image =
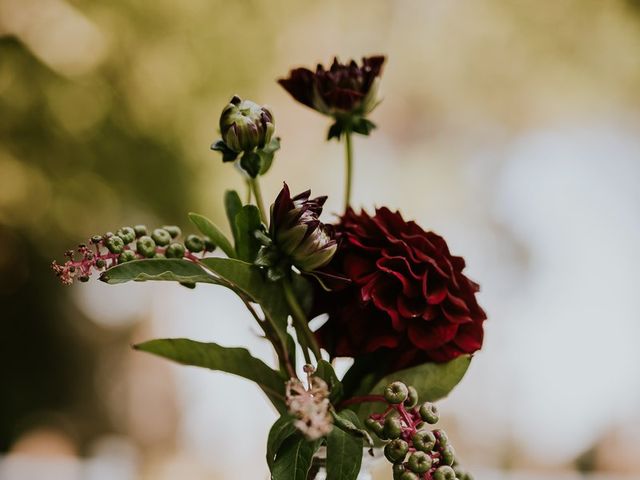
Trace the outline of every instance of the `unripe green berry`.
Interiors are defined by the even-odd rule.
[[[172,225],[166,225],[162,227],[162,228],[168,232],[170,234],[171,238],[175,239],[181,235],[181,230],[178,226]]]
[[[390,439],[394,439],[399,438],[402,432],[402,425],[400,417],[397,411],[393,410],[386,416],[384,423],[383,432],[386,438]]]
[[[204,248],[204,243],[203,239],[196,235],[190,235],[186,237],[184,243],[186,248],[190,251],[194,253],[201,252]]]
[[[452,446],[450,444],[441,449],[441,458],[442,464],[451,466],[454,464],[455,458],[455,452]]]
[[[166,248],[165,253],[166,258],[179,258],[177,259],[183,258],[185,253],[185,247],[181,244],[176,242],[171,244]]]
[[[90,242],[93,244],[98,244],[102,242],[103,237],[99,235],[94,235],[93,237],[92,235]]]
[[[166,255],[164,253],[160,252],[156,252],[153,258],[160,259],[166,259]]]
[[[384,454],[387,459],[392,463],[396,464],[403,463],[405,457],[408,452],[409,448],[408,443],[401,439],[395,439],[388,443],[387,444],[384,449]]]
[[[95,266],[99,269],[103,268],[107,265],[106,264],[105,260],[101,259],[96,260]]]
[[[121,253],[124,249],[125,244],[122,239],[118,236],[113,235],[105,240],[105,245],[110,252],[116,254]]]
[[[400,480],[402,475],[406,470],[404,465],[402,464],[394,464],[392,468],[393,474],[393,480]]]
[[[437,429],[433,431],[433,432],[437,440],[437,443],[441,449],[445,448],[449,445],[449,441],[447,436],[444,430],[440,429]]]
[[[431,432],[427,430],[418,430],[412,437],[412,441],[415,448],[420,451],[427,453],[431,452],[435,447],[436,443],[436,439],[435,435]]]
[[[366,418],[365,423],[366,427],[379,437],[383,434],[383,425],[379,422],[378,421],[373,419],[374,418]]]
[[[138,239],[136,244],[137,252],[147,258],[151,258],[155,255],[156,251],[156,245],[154,240],[149,236],[145,235]]]
[[[421,418],[425,421],[430,424],[436,424],[439,420],[439,415],[437,407],[433,404],[429,402],[424,402],[420,407],[419,411]]]
[[[407,399],[408,395],[408,388],[403,382],[397,381],[390,384],[385,388],[384,392],[384,396],[387,402],[393,404],[398,404],[402,403]]]
[[[417,405],[418,401],[418,393],[414,386],[408,386],[408,394],[407,398],[404,402],[404,406],[409,409],[413,408]]]
[[[170,244],[172,238],[169,232],[162,228],[158,228],[153,231],[151,235],[157,246],[165,246]]]
[[[136,238],[139,238],[148,234],[147,226],[143,225],[137,225],[133,227],[133,228]]]
[[[84,275],[84,276],[77,277],[79,281],[85,283],[83,282],[88,282],[89,280],[89,276]]]
[[[128,244],[132,242],[136,239],[136,234],[133,228],[126,226],[128,227],[123,227],[119,229],[116,233],[116,235],[120,237],[123,240],[125,244]]]
[[[134,251],[130,250],[125,250],[119,255],[118,260],[119,263],[125,263],[136,259],[136,256]]]
[[[432,458],[426,453],[421,451],[417,451],[412,453],[409,457],[407,464],[407,468],[412,471],[416,473],[421,474],[427,472],[431,468],[432,464]]]
[[[434,472],[433,477],[434,480],[456,480],[455,471],[449,466],[445,465],[441,466]]]
[[[216,246],[214,242],[207,236],[205,236],[204,239],[205,247],[205,251],[209,252],[213,252],[216,248]]]
[[[406,471],[400,476],[400,480],[420,480],[420,477],[416,474],[410,471]]]

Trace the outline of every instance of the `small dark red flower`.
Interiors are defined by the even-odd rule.
[[[353,60],[346,64],[342,64],[335,57],[330,69],[325,69],[321,64],[317,65],[315,72],[306,68],[297,68],[290,71],[289,77],[278,80],[279,84],[299,102],[321,113],[335,118],[336,122],[330,131],[329,138],[338,137],[347,129],[366,135],[374,128],[374,124],[364,118],[379,104],[377,94],[379,80],[385,60],[385,56],[372,56],[361,59],[363,64],[359,65]]]
[[[336,285],[330,293],[318,289],[314,309],[316,313],[329,313],[329,319],[318,332],[321,343],[332,355],[353,357],[383,350],[389,352],[389,368],[395,370],[429,361],[444,362],[466,353],[472,353],[481,348],[483,340],[483,325],[486,315],[475,299],[480,287],[464,275],[465,262],[463,258],[451,255],[444,239],[433,232],[425,231],[413,221],[406,222],[399,213],[381,207],[373,217],[362,211],[359,215],[349,208],[336,228],[340,244],[337,252],[328,266],[329,273],[349,278],[352,283]]]

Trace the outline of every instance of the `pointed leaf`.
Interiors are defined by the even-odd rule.
[[[362,462],[363,448],[363,441],[361,437],[354,436],[340,428],[333,428],[327,438],[327,480],[356,480],[358,476]],[[353,411],[346,410],[339,415],[345,417],[345,422],[349,422],[358,421],[357,416]]]
[[[156,339],[133,346],[135,349],[157,355],[185,365],[196,366],[229,373],[243,377],[254,382],[264,391],[278,411],[282,414],[287,412],[285,401],[285,379],[259,359],[255,358],[245,348],[236,348],[224,347],[214,343],[206,343],[185,339]]]
[[[175,281],[185,284],[206,283],[210,283],[214,284],[218,283],[217,279],[208,273],[202,268],[196,264],[190,261],[181,259],[141,259],[120,264],[107,270],[101,274],[100,280],[110,284],[118,284],[130,281]]]
[[[329,388],[331,403],[335,405],[342,399],[343,387],[334,370],[331,364],[324,360],[320,360],[317,365],[314,375],[323,379],[327,384]]]
[[[287,414],[282,416],[274,423],[269,432],[267,444],[267,462],[270,469],[272,468],[276,456],[283,442],[298,431],[294,424],[295,418],[291,415]]]
[[[236,214],[235,223],[237,232],[236,245],[237,258],[246,262],[252,263],[255,259],[261,246],[262,245],[254,233],[260,229],[262,225],[258,208],[253,205],[246,205]]]
[[[235,219],[237,215],[242,208],[243,204],[238,194],[235,190],[229,190],[225,192],[224,200],[226,216],[227,216],[228,222],[232,231],[233,237],[237,248],[238,235],[236,223]]]
[[[307,476],[311,466],[314,453],[319,447],[321,442],[319,440],[313,441],[309,441],[300,435],[296,435],[288,438],[282,445],[279,450],[271,471],[271,476],[272,480],[307,480]]]
[[[236,253],[230,242],[218,227],[210,220],[202,215],[195,213],[189,213],[189,218],[194,225],[199,229],[201,233],[209,237],[215,245],[219,246],[229,258],[236,258]]]
[[[334,426],[355,437],[361,438],[368,447],[373,447],[374,443],[373,439],[369,433],[365,428],[357,415],[353,410],[346,409],[338,413],[336,413],[332,408],[331,413],[334,420]]]

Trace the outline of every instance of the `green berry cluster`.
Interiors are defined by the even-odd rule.
[[[195,235],[189,235],[182,241],[178,240],[182,233],[180,228],[176,226],[165,226],[149,231],[145,225],[123,227],[114,232],[108,232],[102,235],[94,235],[90,240],[90,245],[82,244],[78,246],[77,250],[69,250],[64,254],[68,259],[63,265],[53,261],[52,268],[63,284],[72,284],[75,279],[84,282],[88,281],[93,270],[102,271],[116,265],[138,259],[167,258],[197,260],[196,254],[202,254],[215,250],[216,246],[209,237],[203,237]]]
[[[382,440],[387,441],[384,450],[384,455],[393,465],[393,480],[472,480],[472,476],[461,468],[456,461],[455,451],[443,429],[431,429],[439,420],[439,414],[436,406],[428,401],[420,404],[416,388],[397,381],[386,386],[382,399],[387,403],[387,409],[382,413],[371,415],[366,421],[367,427]]]

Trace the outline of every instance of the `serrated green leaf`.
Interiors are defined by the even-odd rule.
[[[330,402],[335,405],[342,399],[343,387],[334,370],[331,364],[324,360],[320,360],[317,365],[314,375],[323,379],[328,385],[330,393]]]
[[[209,283],[214,284],[218,283],[215,277],[211,276],[202,268],[196,264],[190,261],[181,259],[143,259],[123,263],[108,269],[100,275],[100,280],[110,284],[118,284],[130,281],[175,281],[181,283],[193,284],[198,283]]]
[[[254,233],[260,229],[262,225],[258,208],[253,205],[245,205],[237,214],[235,218],[235,223],[237,232],[236,245],[235,249],[237,254],[237,258],[246,262],[253,263],[261,246],[260,242]]]
[[[283,442],[298,431],[294,424],[295,418],[291,415],[287,414],[282,416],[274,423],[269,432],[267,444],[267,453],[266,458],[270,470],[272,467],[279,449]]]
[[[178,339],[156,339],[133,346],[137,350],[148,352],[174,361],[184,365],[196,366],[238,375],[254,382],[264,391],[278,411],[283,415],[287,410],[285,403],[285,380],[280,374],[269,367],[262,361],[252,356],[246,348],[238,348],[224,347],[214,343],[205,343],[187,339],[176,338]]]
[[[209,219],[202,215],[191,212],[188,216],[191,221],[198,229],[203,234],[211,238],[214,244],[221,248],[224,253],[230,258],[236,258],[236,254],[235,250],[227,238],[217,226]]]
[[[307,480],[307,476],[312,463],[313,456],[319,447],[321,442],[319,440],[313,441],[309,441],[300,435],[296,435],[288,438],[281,446],[276,456],[275,461],[271,470],[271,476],[272,480]]]
[[[233,238],[237,248],[238,235],[236,222],[235,220],[237,215],[242,208],[243,204],[238,194],[235,190],[229,190],[225,192],[224,199],[225,210],[228,222],[232,231]]]
[[[363,440],[361,436],[355,436],[340,428],[334,427],[327,437],[327,480],[356,480],[360,470],[363,452]],[[354,422],[359,422],[356,414],[350,410],[346,410],[338,414],[338,418],[344,419],[344,424],[356,426]]]

